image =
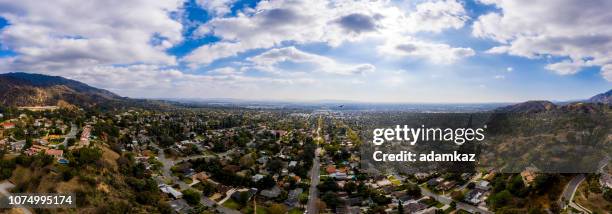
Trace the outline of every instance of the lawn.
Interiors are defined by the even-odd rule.
[[[388,179],[390,180],[392,184],[397,186],[401,185],[401,181],[394,177],[395,176],[390,176]]]
[[[268,210],[267,208],[263,206],[257,205],[257,210],[256,214],[268,214]],[[244,208],[240,211],[243,213],[253,213],[253,207],[251,206],[249,206]]]
[[[290,210],[289,209],[288,214],[302,214],[305,212],[301,209],[297,208],[294,208]]]
[[[222,204],[225,207],[233,209],[238,210],[241,208],[241,205],[232,199],[229,199]]]

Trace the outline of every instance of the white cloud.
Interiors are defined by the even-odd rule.
[[[247,99],[254,98],[269,99],[268,95],[272,92],[280,92],[293,86],[303,86],[303,84],[311,84],[315,81],[311,78],[304,77],[260,76],[250,76],[231,68],[221,68],[213,70],[206,74],[190,74],[177,70],[154,65],[132,65],[128,66],[94,66],[83,68],[37,72],[50,75],[57,75],[77,80],[93,86],[106,89],[123,96],[133,97],[160,98],[178,97],[195,98],[227,97]]]
[[[571,61],[572,60],[566,60],[560,62],[549,64],[545,67],[546,69],[554,72],[560,75],[570,75],[578,73],[581,70],[584,65],[584,63]]]
[[[237,17],[222,17],[216,18],[199,27],[198,31],[200,35],[211,34],[222,39],[220,42],[200,47],[184,58],[187,62],[195,64],[208,64],[217,59],[234,56],[252,49],[269,48],[281,45],[282,42],[289,41],[300,43],[325,42],[331,44],[338,44],[345,38],[341,33],[341,29],[333,24],[333,20],[339,18],[339,11],[328,9],[328,2],[320,1],[264,1],[259,3],[255,9],[239,13]]]
[[[411,13],[401,9],[393,1],[366,1],[340,0],[336,1],[322,0],[280,0],[276,1],[261,1],[255,8],[239,12],[236,17],[217,17],[200,26],[197,31],[197,35],[213,35],[222,41],[200,47],[182,59],[193,66],[202,65],[207,65],[219,59],[230,57],[255,49],[262,49],[277,48],[288,42],[298,44],[321,43],[334,47],[346,42],[360,41],[366,38],[378,38],[384,41],[395,40],[399,38],[413,38],[415,33],[424,31],[439,32],[445,29],[454,28],[461,28],[468,18],[462,5],[454,0],[419,3]]]
[[[601,70],[601,74],[607,81],[612,82],[612,65],[604,65]]]
[[[197,0],[196,3],[209,13],[212,15],[217,16],[222,16],[227,14],[231,12],[231,5],[237,0]]]
[[[409,56],[426,59],[436,63],[448,64],[453,63],[460,59],[472,56],[475,54],[474,50],[470,48],[456,47],[452,47],[446,44],[440,43],[436,43],[414,40],[397,40],[393,41],[387,41],[387,43],[379,48],[380,53],[396,56]]]
[[[29,0],[15,1],[1,0],[0,5],[0,15],[11,23],[0,32],[0,43],[6,48],[18,53],[18,56],[6,61],[12,63],[9,67],[15,70],[29,70],[34,71],[56,69],[65,67],[122,64],[129,64],[135,62],[157,64],[174,64],[176,59],[163,51],[182,40],[182,25],[178,21],[171,18],[168,13],[179,10],[182,1],[148,0],[126,1],[115,0],[111,1],[43,1]]]
[[[505,79],[505,76],[503,75],[496,75],[495,74],[494,79]]]
[[[449,28],[460,29],[469,18],[466,14],[462,4],[454,0],[447,0],[445,1],[424,2],[416,6],[416,12],[409,14],[409,19],[410,27],[414,28],[415,31],[424,31],[439,32]]]
[[[15,71],[30,71],[68,77],[127,96],[138,97],[222,97],[245,98],[293,98],[296,94],[314,98],[350,97],[360,99],[385,100],[371,84],[384,82],[386,86],[403,87],[412,78],[402,73],[395,75],[379,75],[385,66],[378,68],[371,64],[356,64],[336,59],[331,55],[317,54],[300,50],[294,47],[304,47],[308,44],[325,45],[333,52],[341,45],[367,46],[364,50],[380,50],[380,54],[406,58],[426,59],[431,62],[447,64],[475,54],[471,48],[453,46],[438,42],[419,39],[421,32],[440,33],[448,29],[461,29],[468,19],[464,8],[458,0],[435,1],[417,1],[416,6],[390,0],[280,0],[259,2],[255,8],[246,8],[229,18],[235,0],[196,0],[197,4],[209,13],[212,19],[198,27],[195,37],[209,35],[221,41],[201,46],[180,60],[195,68],[187,72],[179,70],[174,56],[165,51],[189,38],[183,38],[183,25],[201,24],[176,18],[188,11],[182,11],[183,0],[150,0],[90,2],[70,1],[52,2],[28,0],[20,1],[0,0],[0,15],[11,23],[0,32],[0,42],[6,49],[16,52],[17,56],[0,58],[0,72]],[[209,65],[217,60],[238,55],[238,60]],[[372,55],[372,64],[382,57]],[[313,90],[302,90],[307,83]],[[247,59],[244,57],[264,51]],[[362,84],[356,88],[351,87],[355,84]],[[431,87],[425,83],[421,88]]]
[[[488,53],[504,53],[531,58],[539,58],[546,56],[566,57],[570,59],[550,64],[546,68],[562,75],[568,75],[577,73],[586,66],[603,66],[612,64],[612,13],[608,12],[612,9],[612,2],[604,0],[586,2],[579,0],[548,1],[543,0],[489,0],[481,2],[495,5],[501,12],[495,12],[480,16],[473,26],[473,35],[477,37],[492,39],[502,44],[491,49]],[[602,74],[606,73],[602,67]]]
[[[349,65],[347,64],[339,63],[332,59],[327,57],[302,51],[292,46],[286,47],[269,50],[258,55],[247,59],[249,61],[253,62],[257,68],[269,71],[277,71],[278,69],[277,64],[285,62],[289,62],[309,64],[314,66],[316,72],[339,74],[347,75],[352,74],[362,74],[374,72],[375,66],[368,64]]]
[[[192,52],[187,56],[185,58],[189,63],[191,67],[196,67],[200,64],[208,64],[218,59],[234,56],[246,49],[246,46],[239,42],[221,42],[217,43],[206,45],[201,46]]]
[[[232,67],[222,67],[220,68],[219,68],[208,71],[208,74],[221,75],[237,75],[243,73]]]

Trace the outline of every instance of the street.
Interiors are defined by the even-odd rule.
[[[76,138],[77,130],[78,129],[76,125],[73,123],[71,123],[71,127],[69,133],[64,136],[64,140],[63,142],[64,148],[68,148],[68,140]]]
[[[14,187],[14,184],[13,184],[7,180],[0,182],[0,195],[7,196],[11,195],[10,194],[10,192],[8,190]],[[23,213],[28,214],[33,214],[28,209],[22,206],[18,206]]]
[[[560,200],[562,200],[563,203],[565,203],[572,200],[576,190],[579,185],[585,178],[586,177],[582,174],[580,174],[576,176],[569,181],[562,194]]]
[[[317,142],[317,147],[315,151],[315,158],[314,156],[312,167],[309,173],[311,182],[309,190],[308,202],[305,214],[306,213],[310,213],[315,214],[319,212],[317,204],[318,196],[318,186],[320,179],[320,161],[319,157],[321,150],[319,146],[319,142],[321,141],[321,128],[319,125],[315,133],[317,136],[315,141]]]
[[[578,187],[585,179],[585,178],[584,174],[580,174],[571,179],[566,186],[559,200],[563,203],[563,206],[564,210],[568,206],[569,206],[584,213],[591,213],[591,211],[573,202],[573,198]]]
[[[320,169],[320,164],[318,154],[318,150],[320,149],[317,149],[317,150],[310,173],[311,184],[309,190],[309,195],[307,209],[306,208],[307,213],[318,213],[317,201],[318,197],[318,189],[317,187],[319,183]]]
[[[154,148],[158,150],[158,159],[163,165],[162,170],[162,174],[164,178],[170,178],[174,183],[178,184],[181,190],[192,188],[188,184],[182,181],[177,177],[172,175],[171,170],[172,166],[173,166],[178,162],[192,159],[196,159],[210,156],[208,155],[200,155],[183,158],[178,161],[174,161],[166,158],[163,150],[155,144],[151,144]],[[200,203],[206,206],[211,207],[215,207],[214,205],[216,204],[216,211],[227,214],[239,214],[240,212],[223,206],[205,196],[201,196]]]

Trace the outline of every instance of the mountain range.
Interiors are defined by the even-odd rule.
[[[30,106],[58,106],[66,108],[73,108],[77,107],[82,108],[111,109],[130,107],[163,107],[163,102],[151,100],[135,99],[123,97],[106,90],[93,87],[81,82],[58,76],[52,76],[40,74],[24,73],[19,72],[17,73],[10,73],[0,74],[0,105],[5,106],[17,107]]]
[[[609,91],[596,95],[587,100],[587,102],[596,103],[603,103],[612,104],[612,90],[609,90]]]
[[[498,108],[494,111],[500,112],[511,113],[532,113],[548,111],[557,110],[579,111],[588,112],[597,111],[595,110],[600,108],[597,106],[607,104],[608,106],[612,106],[612,90],[596,95],[588,99],[580,101],[570,102],[566,102],[558,104],[548,101],[543,100],[533,101],[529,101],[520,103]]]
[[[47,75],[17,72],[19,73],[10,73],[0,74],[0,105],[17,107],[24,106],[51,106],[107,109],[113,109],[129,107],[148,107],[161,108],[179,105],[183,105],[181,101],[169,101],[136,99],[123,97],[106,90],[93,87],[81,82],[58,76],[51,76]],[[497,108],[496,111],[505,112],[535,112],[546,111],[563,108],[568,109],[582,109],[588,111],[591,105],[583,105],[586,103],[612,104],[612,89],[604,93],[598,94],[588,99],[578,102],[573,102],[563,105],[558,105],[549,101],[529,101],[503,107]]]

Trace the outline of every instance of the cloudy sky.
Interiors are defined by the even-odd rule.
[[[152,98],[231,98],[269,100],[343,100],[379,102],[510,102],[540,99],[561,100],[584,98],[612,89],[612,12],[612,1],[604,0],[583,1],[579,0],[453,0],[437,1],[363,0],[284,0],[262,1],[230,0],[116,0],[94,1],[63,0],[51,1],[29,0],[0,0],[0,73],[22,71],[64,76],[107,89],[124,96]]]

